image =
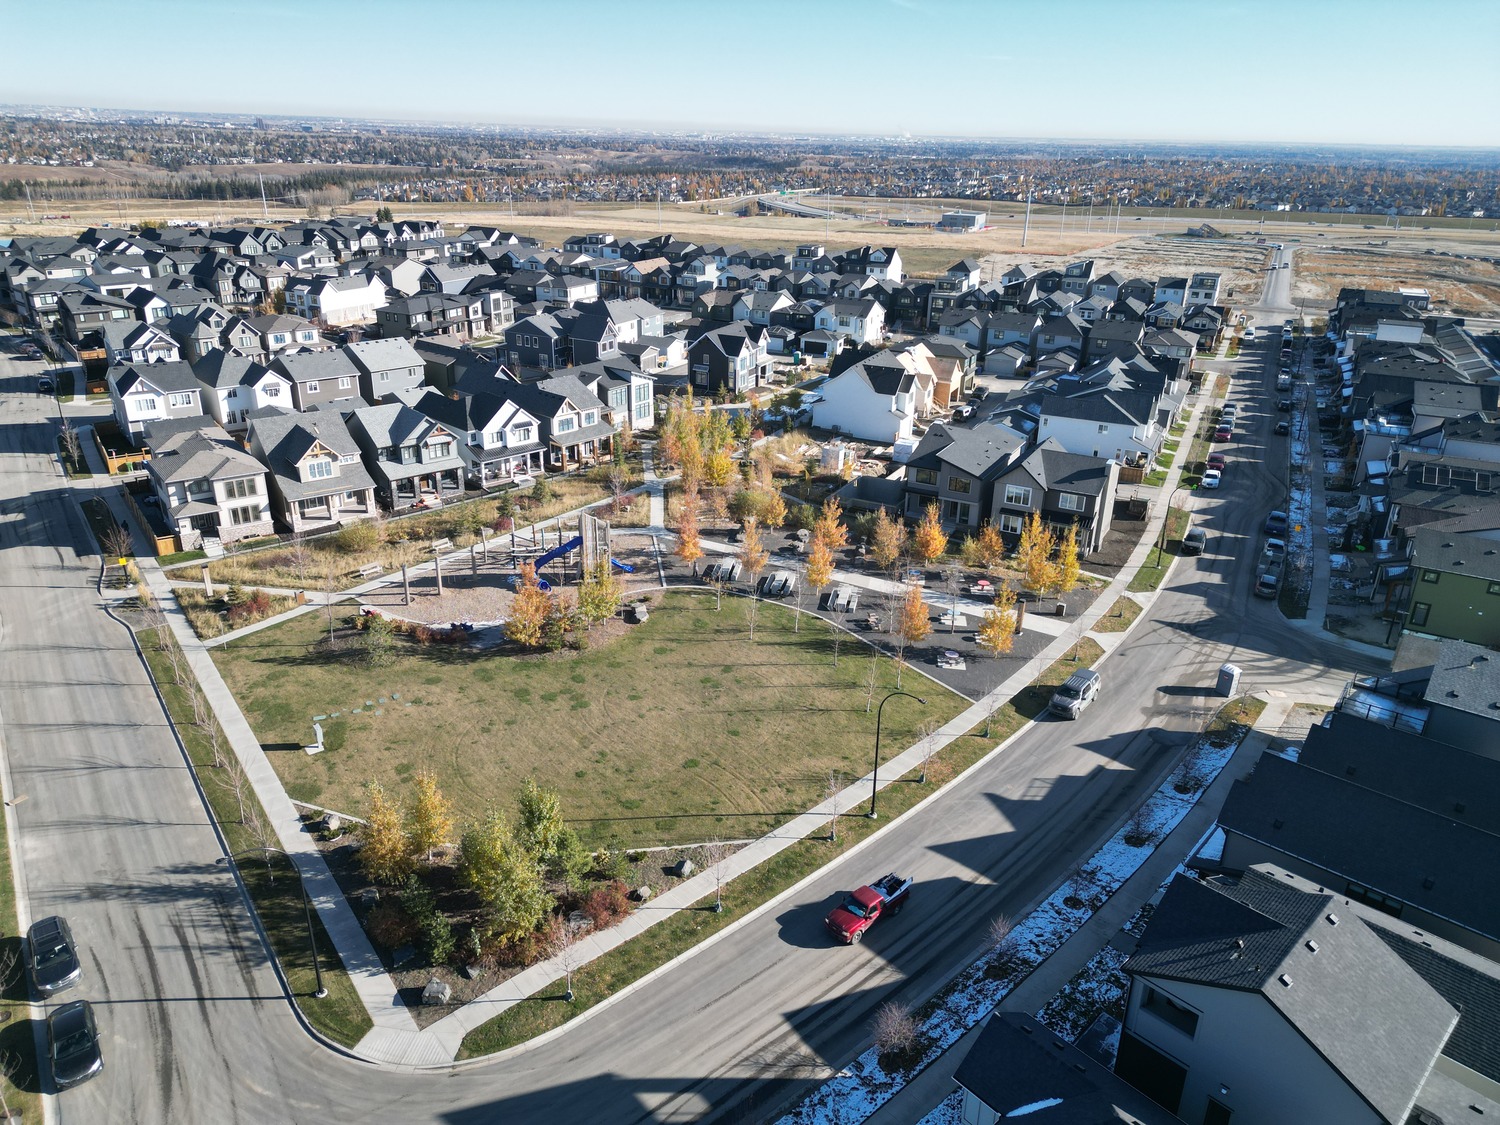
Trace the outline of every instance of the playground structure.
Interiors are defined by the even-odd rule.
[[[546,545],[547,527],[527,529],[541,533],[539,538],[516,531],[511,536],[511,566],[518,567],[529,560],[537,573],[540,589],[551,591],[551,583],[541,576],[542,568],[560,560],[565,560],[562,581],[581,580],[587,570],[606,558],[614,568],[626,573],[633,573],[635,568],[612,557],[610,550],[610,523],[586,513],[580,513],[575,533],[568,537],[568,532],[560,521],[556,526],[557,543],[549,549]],[[577,559],[567,559],[576,552]]]

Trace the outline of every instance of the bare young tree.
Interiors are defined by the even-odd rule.
[[[223,747],[223,733],[217,722],[212,722],[207,726],[206,734],[213,768],[221,770],[226,766]]]
[[[841,647],[844,637],[844,630],[835,623],[832,627],[832,640],[833,662],[834,667],[837,667]]]
[[[872,646],[872,658],[865,679],[865,685],[867,689],[866,714],[870,713],[873,707],[873,701],[878,679],[879,658],[880,654],[879,649]]]
[[[716,836],[701,846],[704,864],[713,876],[715,881],[715,900],[712,909],[716,914],[723,911],[723,900],[722,893],[725,880],[724,862],[732,853],[731,845]]]
[[[825,801],[829,806],[829,832],[828,837],[831,842],[837,842],[838,819],[841,814],[844,796],[844,778],[836,771],[830,771],[825,786]]]
[[[920,724],[918,735],[921,749],[919,784],[926,784],[928,778],[929,766],[940,748],[935,735],[941,724],[937,720],[927,719]]]
[[[189,701],[192,712],[194,725],[201,729],[212,724],[212,713],[206,698],[196,685],[190,685],[188,689]]]
[[[992,952],[997,950],[1006,942],[1013,930],[1014,926],[1012,919],[1007,915],[1003,913],[991,920],[986,932],[988,948]]]
[[[246,803],[246,788],[248,781],[241,767],[236,763],[230,767],[228,780],[231,791],[236,803],[238,823],[242,825],[246,823],[247,810]]]
[[[133,539],[129,530],[124,524],[115,523],[103,535],[101,544],[107,557],[112,560],[127,558],[134,553]]]
[[[592,924],[585,918],[568,917],[550,930],[546,946],[548,954],[565,973],[565,990],[563,1000],[570,1003],[574,1001],[575,995],[572,984],[573,976],[585,963],[577,944]]]
[[[916,1021],[908,1008],[894,1001],[889,1001],[877,1010],[871,1025],[875,1045],[879,1054],[903,1054],[911,1050],[916,1042],[919,1031]]]

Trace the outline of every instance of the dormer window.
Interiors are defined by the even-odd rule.
[[[331,478],[334,474],[333,462],[325,458],[320,458],[305,463],[303,467],[305,480],[315,480]]]

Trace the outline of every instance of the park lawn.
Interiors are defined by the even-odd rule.
[[[403,541],[414,561],[431,561],[428,543],[447,537],[459,550],[480,539],[479,528],[493,524],[497,518],[497,498],[488,497],[454,503],[414,515],[382,519],[378,529],[370,529],[368,520],[339,532],[305,539],[303,543],[308,555],[305,565],[299,565],[293,547],[283,546],[228,556],[210,564],[210,574],[215,582],[297,589],[322,589],[330,572],[341,589],[359,583],[358,569],[377,561],[391,571],[399,566],[397,541]],[[553,499],[523,511],[524,492],[513,492],[517,505],[515,520],[518,529],[609,498],[609,486],[591,474],[546,479]],[[637,472],[627,483],[631,489],[642,483]]]
[[[307,614],[215,650],[214,657],[292,798],[361,816],[367,808],[365,785],[374,780],[404,798],[417,771],[431,771],[465,820],[494,807],[509,811],[525,778],[559,791],[565,816],[589,846],[650,846],[758,836],[824,798],[830,772],[856,777],[868,772],[877,716],[867,711],[867,675],[875,669],[874,699],[897,686],[894,661],[846,637],[835,668],[829,625],[807,613],[794,633],[792,611],[775,603],[759,603],[756,639],[747,635],[751,601],[727,596],[718,612],[713,594],[669,593],[647,621],[582,654],[516,657],[500,651],[402,645],[391,666],[368,668],[352,633],[340,632],[344,649],[328,652],[324,614]],[[929,706],[894,698],[881,739],[892,754],[913,742],[922,721],[945,722],[966,706],[962,698],[912,674]],[[328,750],[313,757],[302,752],[320,715]]]

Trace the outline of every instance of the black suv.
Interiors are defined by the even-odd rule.
[[[76,984],[81,976],[81,966],[77,956],[71,931],[65,919],[59,916],[51,916],[37,921],[29,928],[26,946],[28,967],[33,984],[41,997],[49,997]]]
[[[47,1020],[48,1050],[55,1083],[61,1090],[76,1085],[100,1072],[103,1068],[102,1052],[92,1006],[86,1001],[75,1001],[53,1009]]]

